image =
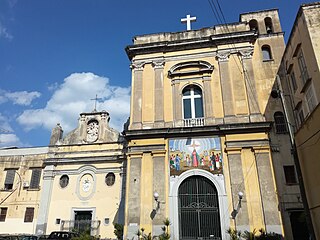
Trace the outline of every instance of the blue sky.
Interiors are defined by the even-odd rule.
[[[193,23],[192,28],[197,29],[218,24],[213,14],[208,0],[164,0],[160,1],[140,0],[131,1],[123,0],[0,0],[0,147],[9,146],[44,146],[48,144],[52,128],[59,122],[66,133],[77,127],[77,120],[80,112],[89,112],[93,110],[94,102],[89,100],[97,95],[102,99],[97,105],[97,110],[107,110],[111,116],[111,126],[121,131],[123,124],[129,115],[130,88],[131,74],[127,57],[124,48],[132,43],[132,36],[160,32],[173,32],[185,30],[186,26],[180,23],[180,19],[189,14],[197,17],[197,22]],[[219,0],[220,4],[227,22],[238,22],[240,13],[273,8],[278,8],[283,30],[288,38],[299,6],[309,1],[287,0]]]

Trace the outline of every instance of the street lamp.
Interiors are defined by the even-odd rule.
[[[158,211],[160,209],[160,205],[159,196],[158,192],[154,192],[154,199],[156,202],[156,209],[154,210]]]
[[[244,195],[243,192],[239,191],[241,192],[238,192],[238,199],[239,197],[237,207],[234,209],[233,210],[231,214],[231,218],[235,220],[235,219],[241,208],[241,203]]]

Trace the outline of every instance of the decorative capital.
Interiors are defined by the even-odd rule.
[[[163,68],[165,63],[165,61],[163,60],[156,60],[158,61],[154,61],[153,60],[152,65],[155,69],[159,68]]]
[[[253,49],[251,49],[247,50],[239,51],[239,52],[243,59],[251,59],[253,54]]]
[[[145,64],[145,62],[132,62],[132,64],[130,66],[131,69],[138,70],[142,71]]]
[[[229,52],[224,52],[222,53],[218,53],[217,52],[216,57],[219,62],[224,62],[228,61],[230,54]]]

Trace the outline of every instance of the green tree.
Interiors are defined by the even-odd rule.
[[[241,238],[241,231],[236,231],[238,230],[229,228],[226,232],[228,233],[226,234],[229,234],[231,240],[240,240]]]
[[[123,239],[123,230],[124,226],[122,224],[114,223],[114,233],[116,236],[118,240]]]

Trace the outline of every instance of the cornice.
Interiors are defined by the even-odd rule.
[[[250,133],[263,132],[269,132],[271,128],[272,124],[271,122],[257,122],[253,123],[243,123],[227,124],[196,127],[167,128],[147,129],[132,130],[128,130],[124,132],[125,138],[128,140],[138,139],[153,138],[167,138],[186,137],[190,137],[190,135],[195,136],[211,136],[216,135],[218,136],[230,134]]]
[[[239,32],[213,35],[196,38],[182,39],[183,40],[165,41],[157,42],[141,44],[129,45],[125,49],[130,60],[137,55],[154,53],[159,52],[170,52],[175,51],[196,49],[210,47],[214,47],[220,44],[233,44],[243,42],[253,42],[257,39],[258,35],[255,31],[244,31],[243,32]]]
[[[110,156],[89,157],[81,157],[63,158],[48,158],[45,160],[44,161],[44,165],[52,165],[50,164],[56,165],[69,163],[70,164],[76,164],[85,162],[86,163],[91,162],[89,163],[100,162],[123,162],[125,159],[125,157],[123,153],[122,155]]]

